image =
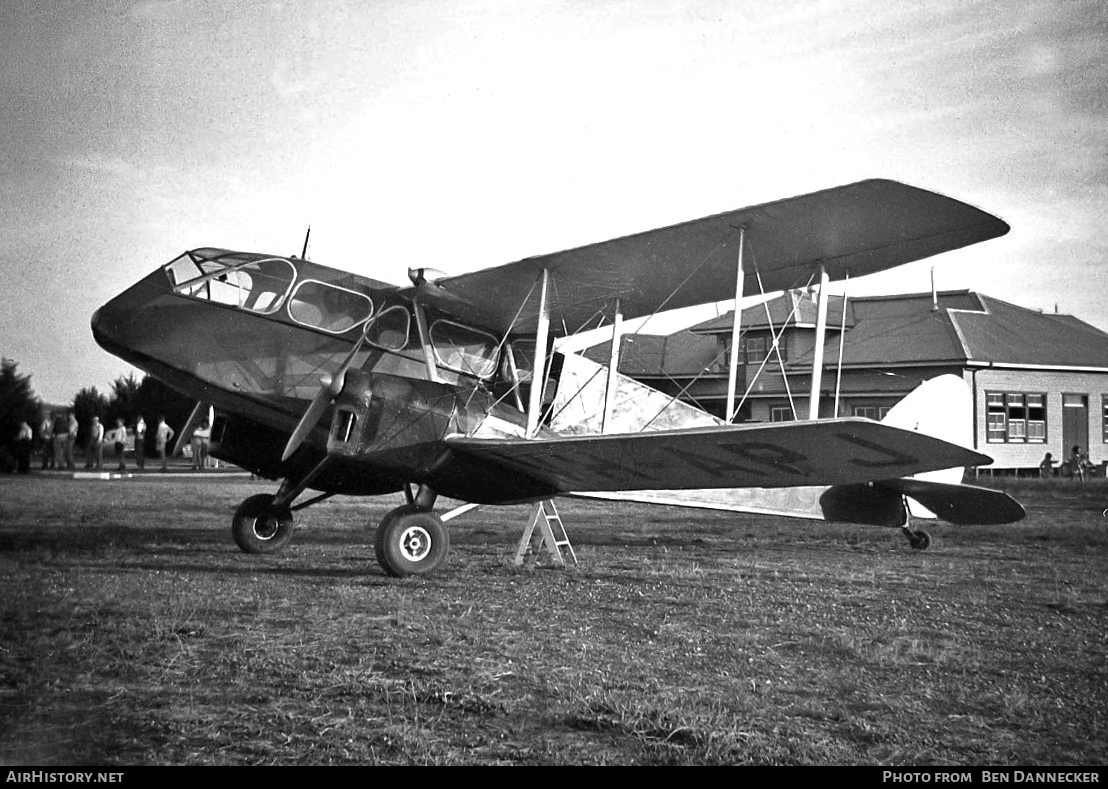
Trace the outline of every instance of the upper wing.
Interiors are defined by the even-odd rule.
[[[665,489],[807,486],[849,484],[955,466],[988,465],[991,458],[925,435],[858,418],[749,425],[735,425],[672,431],[530,440],[510,439],[481,439],[453,436],[446,439],[452,450],[477,456],[551,485],[560,492]]]
[[[542,268],[552,272],[551,330],[559,335],[587,328],[598,312],[619,296],[623,315],[628,319],[659,311],[719,301],[732,294],[741,226],[746,228],[745,294],[756,292],[755,264],[767,292],[805,285],[814,264],[824,263],[831,279],[869,274],[1006,234],[1010,227],[1001,219],[954,199],[889,180],[868,180],[811,194],[724,213],[626,237],[520,261],[423,285],[418,292],[422,301],[472,323],[500,332],[507,331],[522,304],[521,325],[534,326],[540,303],[535,284]]]

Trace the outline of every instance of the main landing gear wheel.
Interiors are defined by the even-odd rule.
[[[291,511],[287,509],[277,509],[273,507],[274,496],[270,494],[258,494],[245,499],[238,508],[233,518],[232,531],[235,542],[243,552],[254,554],[276,552],[283,548],[290,540],[293,532],[294,520]]]
[[[440,517],[431,512],[418,510],[408,506],[403,506],[392,511],[385,516],[377,530],[375,549],[378,562],[387,574],[396,577],[429,574],[438,569],[446,560],[449,550],[449,532]]]
[[[932,541],[931,537],[928,532],[922,530],[908,531],[908,537],[910,544],[913,549],[924,551],[928,550],[931,545]]]

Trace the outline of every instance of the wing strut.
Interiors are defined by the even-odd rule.
[[[739,357],[739,341],[740,337],[742,308],[741,303],[744,279],[743,258],[745,243],[745,226],[740,227],[739,246],[736,265],[735,291],[732,332],[728,380],[726,422],[733,423],[737,414],[736,404],[737,372]]]
[[[615,398],[618,386],[618,370],[622,337],[622,314],[619,297],[614,302],[613,327],[608,375],[605,393],[604,407],[601,425],[601,433],[608,432],[615,402]]]
[[[809,412],[809,419],[814,420],[819,418],[819,405],[823,360],[823,354],[826,332],[828,306],[827,301],[827,289],[829,278],[825,264],[821,263],[819,267],[819,282],[815,344],[813,359],[811,390]]]
[[[549,269],[543,268],[541,272],[539,302],[539,311],[537,321],[536,342],[527,416],[526,437],[531,439],[536,434],[539,426],[543,395],[546,381],[545,375],[550,319],[549,292]]]
[[[843,357],[844,353],[846,321],[847,319],[847,294],[850,276],[848,270],[844,279],[842,303],[841,309],[842,311],[840,327],[837,370],[836,375],[836,383],[833,416],[839,416],[840,397],[841,389]]]
[[[424,309],[418,298],[412,300],[413,312],[416,319],[416,323],[429,380],[434,381],[440,381],[441,379],[438,374],[426,316]]]

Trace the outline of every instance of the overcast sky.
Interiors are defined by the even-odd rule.
[[[16,359],[42,398],[65,403],[84,385],[107,386],[131,368],[96,347],[88,326],[94,308],[188,247],[217,246],[282,254],[298,252],[310,225],[312,259],[401,284],[410,265],[459,273],[874,176],[892,178],[948,194],[1003,217],[1013,228],[1009,236],[854,283],[851,293],[926,292],[934,265],[939,289],[971,288],[1026,307],[1070,313],[1108,331],[1108,239],[1108,5],[1099,0],[1059,2],[736,1],[528,2],[445,0],[378,2],[126,2],[122,0],[5,0],[0,6],[0,294],[0,355]]]

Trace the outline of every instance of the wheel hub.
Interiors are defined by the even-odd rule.
[[[403,530],[400,539],[400,550],[405,559],[412,562],[419,562],[426,558],[431,548],[431,536],[427,530],[418,526],[411,526]]]
[[[277,534],[279,526],[278,518],[271,514],[264,514],[254,519],[254,526],[253,530],[256,537],[261,540],[270,540]]]

